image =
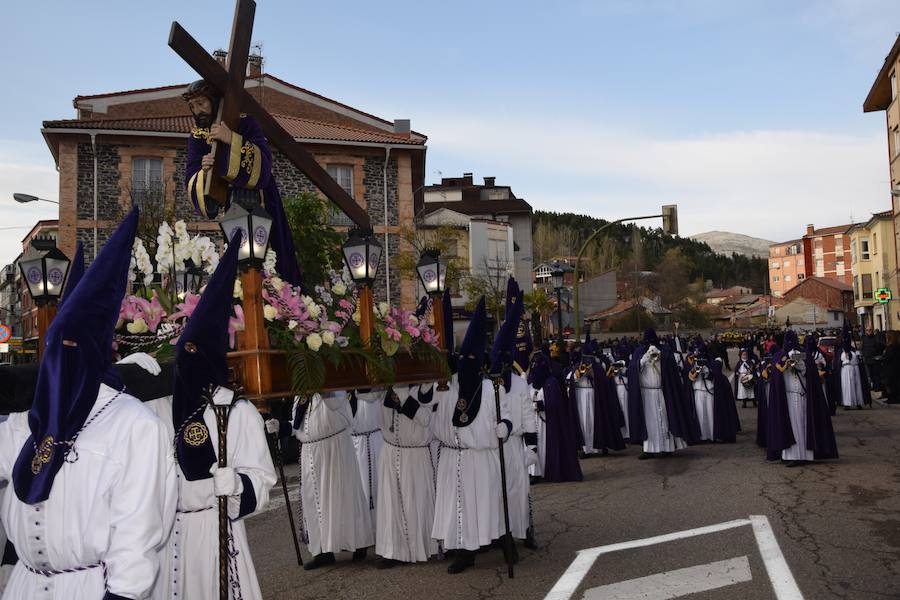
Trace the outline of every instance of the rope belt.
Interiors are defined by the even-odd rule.
[[[380,431],[380,427],[366,432],[351,432],[351,436],[360,438],[365,437],[366,441],[366,449],[368,472],[368,493],[367,493],[370,511],[375,509],[374,499],[373,480],[372,450],[370,437],[375,433]]]
[[[23,562],[24,567],[31,573],[48,578],[63,574],[75,573],[94,569],[102,567],[104,579],[105,581],[107,577],[106,567],[105,563],[99,563],[91,565],[55,570],[46,570],[36,569],[28,565]]]
[[[354,437],[359,437],[364,436],[368,438],[368,437],[377,432],[381,430],[378,428],[370,431],[362,432],[353,432],[350,434]]]
[[[338,431],[323,437],[317,439],[311,440],[306,441],[298,440],[301,445],[304,445],[316,443],[332,438],[346,431],[346,427]]]
[[[217,509],[217,507],[203,507],[205,508],[193,509],[178,509],[176,512],[179,514],[191,514],[204,512]]]
[[[395,448],[406,449],[420,449],[425,448],[430,449],[430,444],[418,445],[404,445],[392,443],[388,439],[384,439],[384,443],[390,446]]]
[[[440,442],[440,447],[441,449],[446,448],[451,450],[462,451],[469,450],[470,448],[458,446],[449,445],[442,442]]]

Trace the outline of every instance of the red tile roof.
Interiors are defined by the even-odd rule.
[[[328,141],[387,144],[418,146],[424,145],[424,141],[384,132],[377,132],[283,115],[273,115],[282,127],[295,138]],[[42,127],[53,130],[80,129],[168,133],[183,135],[189,134],[194,123],[191,116],[167,116],[161,117],[127,118],[117,119],[93,119],[45,121]]]
[[[804,236],[805,238],[846,233],[854,224],[848,224],[846,225],[842,225],[823,228],[819,229],[815,229],[813,233]]]

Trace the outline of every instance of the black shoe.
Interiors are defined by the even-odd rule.
[[[353,552],[352,562],[359,562],[365,560],[367,556],[367,548],[360,548]]]
[[[663,458],[670,458],[674,456],[674,452],[665,452],[661,453]]]
[[[475,552],[466,550],[458,550],[454,561],[448,567],[447,572],[450,574],[457,574],[461,573],[470,567],[474,566],[475,562]]]
[[[797,460],[791,460],[786,463],[785,466],[789,468],[796,467],[801,465],[801,461]]]
[[[640,460],[646,460],[656,458],[656,455],[652,453],[643,452],[637,457],[639,461]]]
[[[314,570],[324,566],[330,565],[335,563],[335,558],[334,553],[330,552],[325,553],[321,553],[316,556],[310,561],[306,562],[303,567],[306,571]]]
[[[390,569],[404,564],[403,562],[398,560],[381,557],[377,560],[375,565],[376,569],[382,570],[386,569]]]
[[[863,406],[862,405],[858,405],[857,408],[857,410],[863,410]]]
[[[742,403],[742,408],[747,408],[747,403],[748,402],[744,401]]]
[[[604,456],[607,456],[609,452],[607,448],[603,448],[601,453],[603,457]]]
[[[533,529],[529,528],[526,532],[526,537],[524,543],[525,548],[532,550],[537,550],[538,546],[535,539]]]

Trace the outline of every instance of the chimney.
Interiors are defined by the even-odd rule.
[[[806,235],[814,235],[815,231],[815,228],[813,224],[808,224],[807,227],[807,231]]]
[[[227,59],[227,51],[221,49],[217,49],[211,54],[221,66],[226,67]]]
[[[247,78],[256,78],[261,76],[263,71],[263,58],[260,54],[256,54],[248,56],[247,73]]]
[[[411,131],[411,121],[408,119],[395,119],[394,122],[393,129],[394,133],[402,136],[409,139]]]
[[[484,177],[484,185],[487,187],[494,187],[496,178],[494,177]]]
[[[465,173],[463,173],[463,184],[466,185],[473,185],[473,173],[469,172]]]

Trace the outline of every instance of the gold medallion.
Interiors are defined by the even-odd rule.
[[[464,413],[460,416],[460,418],[459,419],[461,423],[467,423],[468,421],[468,415]]]
[[[45,464],[49,463],[52,458],[54,446],[54,438],[51,436],[47,436],[36,450],[31,466],[33,474],[35,475],[39,474]]]
[[[465,411],[467,408],[467,402],[464,398],[459,398],[455,408],[459,411]]]
[[[183,435],[184,441],[189,445],[195,447],[201,446],[203,444],[209,439],[209,433],[207,428],[204,424],[197,422],[192,422],[186,429]]]

